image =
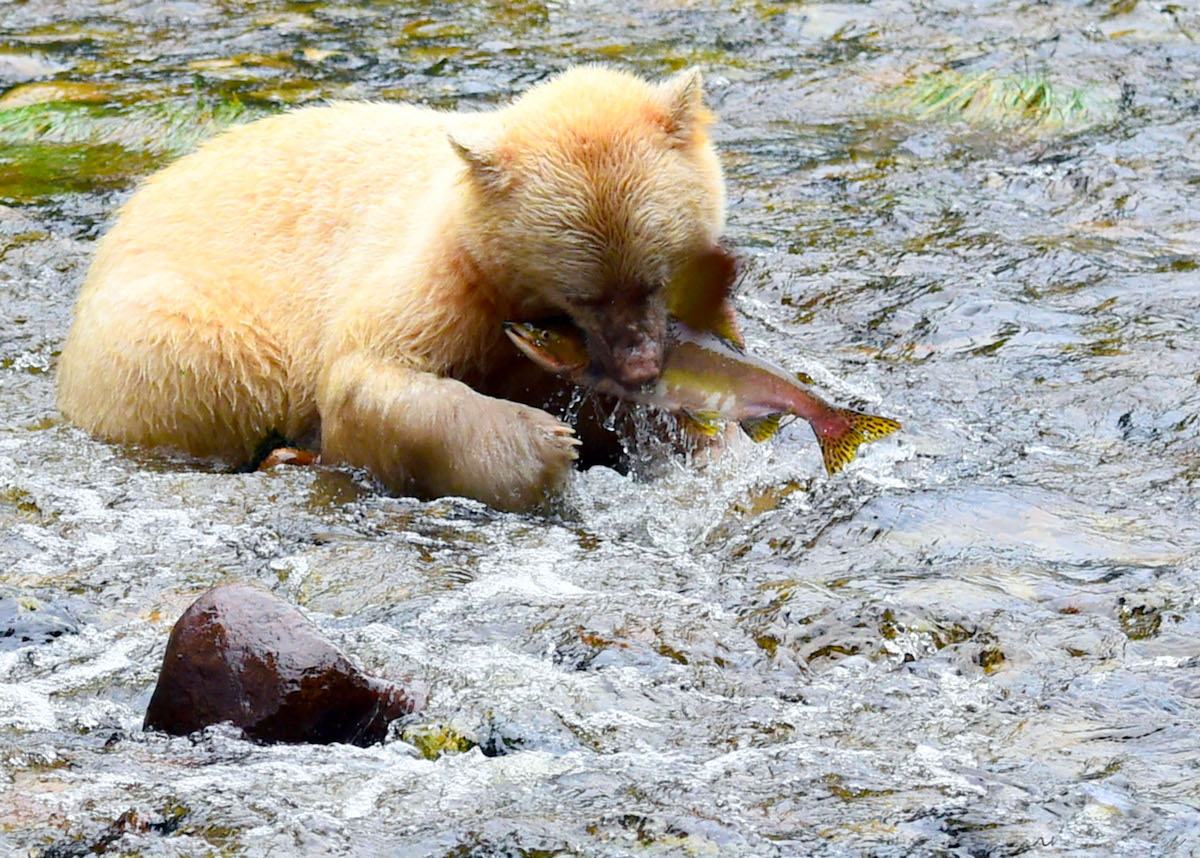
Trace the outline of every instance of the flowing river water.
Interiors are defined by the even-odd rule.
[[[1131,0],[882,0],[868,4],[633,2],[335,3],[274,0],[19,0],[0,4],[0,855],[291,856],[1167,856],[1200,854],[1200,20],[1195,5]],[[464,109],[492,106],[575,61],[605,61],[654,77],[701,65],[729,183],[729,236],[747,261],[737,300],[751,350],[809,377],[828,397],[901,419],[904,432],[868,447],[844,474],[827,479],[805,423],[697,469],[680,462],[577,474],[564,507],[552,517],[500,514],[466,501],[387,498],[356,474],[323,468],[244,473],[94,441],[56,415],[54,365],[95,240],[140,178],[226,124],[326,98],[401,99]],[[171,623],[201,591],[228,579],[257,583],[300,607],[365,670],[418,684],[427,706],[384,745],[257,746],[220,726],[180,739],[140,731]]]

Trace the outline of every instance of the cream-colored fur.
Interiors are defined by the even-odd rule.
[[[511,391],[522,361],[502,334],[501,321],[567,313],[587,330],[600,358],[633,375],[653,367],[653,339],[662,335],[661,286],[680,262],[715,241],[722,227],[724,202],[721,172],[706,133],[698,73],[685,73],[658,85],[603,67],[577,67],[537,87],[506,108],[480,113],[450,113],[393,104],[346,104],[302,109],[232,129],[152,177],[123,207],[114,227],[99,243],[59,364],[59,408],[72,421],[108,440],[179,447],[197,455],[245,461],[271,432],[321,447],[324,459],[368,468],[392,491],[423,496],[465,495],[505,508],[530,508],[561,483],[575,456],[572,430],[539,408],[486,394]]]

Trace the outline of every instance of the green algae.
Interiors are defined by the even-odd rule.
[[[561,858],[575,854],[566,850],[554,849],[526,848],[504,844],[502,851],[498,851],[498,847],[490,843],[482,842],[476,842],[461,845],[445,854],[445,858],[490,858],[501,855],[513,858]]]
[[[894,789],[877,789],[862,787],[847,786],[843,782],[843,777],[836,773],[831,773],[824,776],[823,781],[825,788],[833,795],[844,802],[848,802],[880,796],[887,796],[895,793]]]
[[[60,194],[123,189],[224,128],[271,112],[261,107],[249,108],[239,100],[218,100],[191,97],[125,105],[112,102],[74,101],[38,102],[0,110],[0,202],[29,203]]]
[[[0,111],[0,145],[24,144],[89,145],[115,144],[130,149],[169,155],[179,155],[194,147],[198,142],[237,122],[247,121],[272,111],[260,107],[250,108],[239,99],[183,97],[135,104],[76,102],[40,102]]]
[[[985,673],[990,675],[1000,670],[1004,664],[1006,660],[1004,653],[998,649],[985,649],[981,650],[976,660]]]
[[[1129,605],[1123,598],[1118,609],[1118,620],[1123,631],[1130,640],[1142,640],[1151,639],[1158,636],[1162,621],[1161,611],[1154,606],[1143,604]]]
[[[8,144],[0,155],[0,199],[7,203],[27,203],[58,194],[102,191],[127,187],[137,176],[146,174],[162,163],[163,159],[150,153],[126,149],[114,144],[103,144],[92,146],[73,146],[26,144]]]
[[[1066,88],[1041,74],[1019,75],[990,71],[966,74],[950,70],[940,70],[896,86],[877,100],[880,106],[923,121],[965,122],[970,125],[1013,130],[1033,135],[1077,131],[1112,120],[1115,114],[1114,104],[1095,90],[1079,87]]]
[[[58,516],[43,511],[34,498],[28,491],[12,486],[0,489],[0,506],[8,507],[17,519],[24,521],[37,524],[54,521]]]
[[[450,725],[433,723],[407,725],[401,733],[401,739],[416,748],[425,759],[433,761],[444,755],[464,753],[477,746],[476,742],[455,730]]]

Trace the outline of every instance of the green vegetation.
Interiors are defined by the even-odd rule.
[[[406,725],[401,734],[402,740],[413,746],[428,760],[435,760],[444,754],[456,754],[465,752],[476,746],[476,742],[458,732],[448,725],[431,723]]]
[[[1118,619],[1122,629],[1130,640],[1144,640],[1154,638],[1159,634],[1162,618],[1160,610],[1150,605],[1141,604],[1130,606],[1122,599],[1118,609]]]
[[[986,674],[992,674],[1000,670],[1007,659],[1002,650],[994,649],[982,649],[977,658],[977,662],[983,669]]]
[[[227,126],[267,113],[262,108],[250,109],[237,100],[214,100],[192,97],[123,105],[111,101],[99,103],[91,99],[25,103],[6,97],[5,102],[18,105],[5,108],[0,102],[0,202],[27,203],[58,194],[123,188]]]
[[[892,795],[896,791],[891,789],[875,789],[871,788],[846,786],[841,775],[834,773],[829,773],[822,779],[826,788],[833,795],[845,803],[861,799]]]
[[[8,507],[13,511],[18,519],[28,522],[39,524],[46,523],[57,519],[57,514],[47,514],[40,508],[31,494],[25,490],[12,486],[0,488],[0,505]]]
[[[1093,91],[1080,88],[1062,89],[1043,75],[1008,75],[990,71],[970,75],[942,69],[893,88],[880,100],[883,106],[923,120],[959,121],[975,125],[1011,129],[1030,134],[1078,130],[1112,119],[1115,107],[1109,101]]]

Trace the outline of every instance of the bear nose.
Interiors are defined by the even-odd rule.
[[[662,372],[662,358],[661,351],[653,342],[643,342],[615,355],[616,359],[613,375],[622,386],[632,389],[637,388],[656,380]]]
[[[656,365],[640,364],[623,367],[617,380],[625,387],[632,389],[639,388],[657,379],[660,373],[659,369]]]

